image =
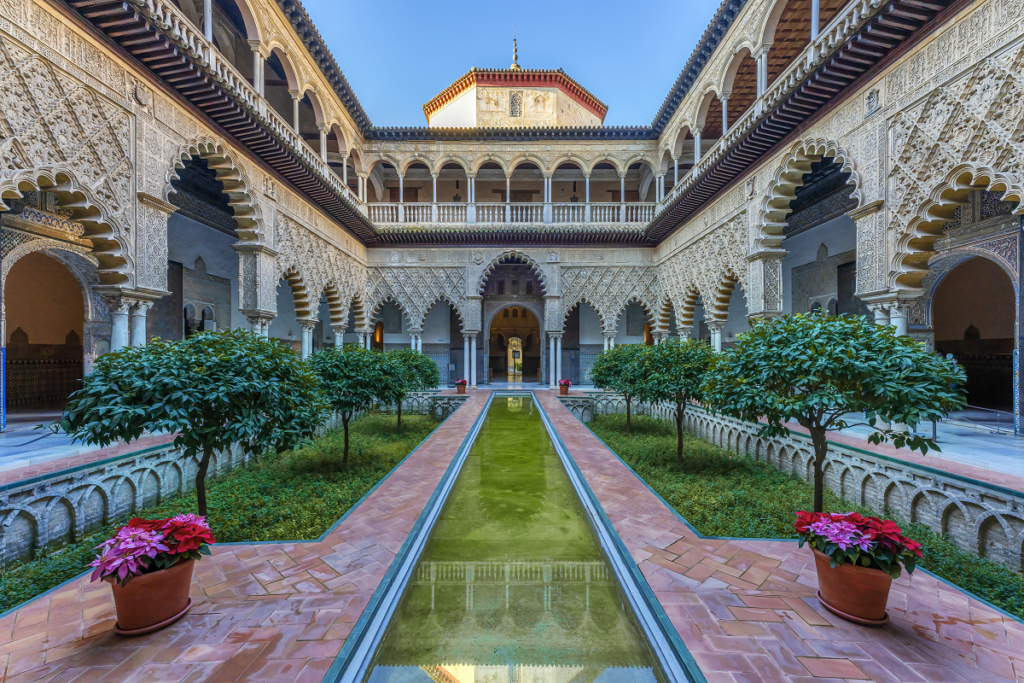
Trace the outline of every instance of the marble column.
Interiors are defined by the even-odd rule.
[[[693,128],[692,132],[694,136],[694,165],[696,166],[699,162],[701,158],[701,128]]]
[[[463,379],[470,383],[470,334],[464,334],[464,358]]]
[[[711,334],[711,341],[713,349],[717,352],[722,352],[722,344],[723,330],[725,323],[724,321],[708,321],[707,324]]]
[[[313,353],[313,332],[318,321],[315,319],[303,320],[298,322],[301,330],[301,358],[305,360]]]
[[[555,360],[556,370],[556,382],[563,378],[562,369],[562,335],[561,334],[555,336],[556,346]]]
[[[108,302],[111,315],[112,324],[111,329],[110,352],[118,351],[130,345],[129,324],[129,315],[133,302],[126,299],[116,298]]]
[[[334,335],[334,345],[337,347],[343,347],[344,343],[344,335],[348,325],[342,324],[338,325],[332,325],[331,328]]]
[[[153,306],[153,302],[147,301],[139,301],[131,308],[130,315],[130,337],[129,344],[132,346],[138,346],[145,345],[146,341],[146,323],[148,310]]]
[[[550,388],[555,388],[556,384],[556,361],[555,363],[556,345],[555,337],[552,333],[548,335],[549,341],[549,360],[548,364],[549,374],[549,384]]]
[[[470,334],[470,386],[475,389],[477,386],[477,342],[476,334]]]

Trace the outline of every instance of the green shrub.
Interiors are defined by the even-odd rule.
[[[735,455],[694,436],[684,435],[682,469],[675,466],[676,434],[671,421],[636,415],[632,419],[632,436],[625,433],[625,417],[621,415],[603,415],[590,424],[591,429],[641,477],[702,534],[713,536],[757,538],[797,538],[793,526],[795,510],[810,510],[814,499],[813,485],[778,470],[772,465]],[[1024,577],[1005,567],[959,549],[950,541],[921,524],[907,524],[898,520],[908,535],[923,544],[924,560],[917,565],[1017,616],[1024,618]],[[824,492],[824,510],[829,511],[857,511],[867,514],[880,513],[848,502],[826,488]]]
[[[340,430],[329,432],[305,448],[265,456],[207,483],[208,518],[218,542],[302,540],[317,538],[332,525],[432,431],[437,424],[425,416],[405,416],[401,433],[396,432],[395,415],[370,414],[351,423],[351,449],[348,467],[342,470],[343,436]],[[0,613],[84,572],[96,553],[95,548],[133,515],[129,515],[60,549],[40,551],[33,560],[0,570]],[[195,511],[197,502],[194,489],[141,512],[141,517],[158,518]]]

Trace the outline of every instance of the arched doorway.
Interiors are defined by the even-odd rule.
[[[539,321],[536,315],[523,305],[510,305],[499,310],[491,321],[489,338],[488,365],[491,382],[538,382],[542,347]]]
[[[932,321],[934,329],[936,351],[942,354],[952,354],[966,371],[968,403],[973,406],[1008,411],[1013,411],[1013,359],[1016,298],[1012,281],[1001,267],[989,259],[974,256],[953,267],[939,282],[932,299]]]
[[[21,257],[11,266],[4,284],[6,363],[6,400],[8,413],[31,413],[59,411],[73,392],[80,388],[84,372],[83,364],[85,325],[86,318],[82,285],[71,271],[58,259],[41,252],[33,252]]]

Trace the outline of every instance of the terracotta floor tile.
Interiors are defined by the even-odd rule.
[[[810,671],[813,676],[820,678],[866,679],[869,677],[849,659],[799,657],[799,661]]]

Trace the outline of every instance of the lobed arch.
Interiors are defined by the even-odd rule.
[[[706,296],[704,299],[705,317],[710,320],[723,322],[727,320],[729,307],[736,285],[742,285],[740,276],[730,267],[720,277],[716,285],[713,300],[709,300]]]
[[[811,165],[825,158],[831,158],[842,165],[842,172],[851,174],[848,184],[854,186],[851,195],[857,200],[857,207],[863,206],[862,184],[850,154],[836,142],[823,139],[809,139],[797,142],[776,169],[761,198],[758,221],[760,228],[756,246],[758,250],[777,248],[781,245],[787,217],[791,211],[790,204],[796,197],[795,189],[803,185],[803,176],[811,170]]]
[[[663,295],[657,305],[656,312],[656,322],[655,331],[660,334],[667,335],[670,328],[671,317],[674,310],[674,305],[671,299],[668,295]],[[680,324],[677,318],[677,329]]]
[[[644,312],[646,320],[653,330],[656,323],[655,307],[638,295],[635,294],[628,297],[618,308],[613,320],[614,328],[605,330],[609,332],[617,331],[618,319],[623,315],[625,311],[630,305],[635,303],[639,305]]]
[[[378,301],[374,305],[371,313],[367,319],[368,326],[379,317],[383,309],[388,303],[392,303],[398,308],[409,327],[414,328],[418,327],[415,323],[413,307],[404,303],[394,296],[389,294]]]
[[[266,234],[266,230],[254,185],[249,179],[245,168],[239,161],[234,152],[229,149],[224,142],[205,136],[201,136],[183,144],[176,150],[168,164],[168,171],[161,198],[169,203],[168,196],[175,191],[170,181],[177,178],[176,170],[184,168],[184,163],[193,157],[203,158],[215,173],[217,180],[223,184],[223,190],[228,196],[235,220],[240,241],[258,241]]]
[[[487,282],[491,274],[497,266],[505,264],[511,259],[517,258],[530,267],[531,271],[538,277],[543,294],[547,294],[551,291],[547,279],[546,274],[540,263],[523,251],[512,249],[503,251],[489,262],[483,269],[477,283],[476,293],[480,295],[484,293]]]
[[[682,291],[685,291],[679,298],[678,305],[674,305],[677,321],[676,319],[677,328],[682,336],[684,330],[690,331],[693,327],[696,308],[698,302],[703,300],[701,293],[696,285],[691,285]]]
[[[326,296],[330,321],[330,325],[334,326],[347,324],[347,316],[348,310],[337,284],[333,282],[328,282],[323,288],[322,295]]]
[[[1019,202],[1013,215],[1024,215],[1024,188],[1011,174],[1000,172],[989,166],[979,166],[966,162],[957,165],[944,176],[926,195],[903,227],[896,225],[895,256],[887,281],[889,288],[900,289],[921,287],[930,267],[929,261],[934,254],[934,242],[942,236],[941,229],[946,222],[952,219],[956,206],[967,203],[967,193],[979,189],[992,192],[1003,191],[1001,200]],[[1011,280],[1016,281],[1015,276],[1011,275]]]
[[[316,319],[317,312],[312,303],[306,281],[298,267],[293,266],[284,270],[278,278],[278,284],[283,278],[289,286],[294,299],[296,320]],[[316,305],[318,309],[319,302],[317,297]]]
[[[101,285],[134,286],[135,270],[127,233],[113,208],[98,197],[90,186],[79,180],[75,172],[69,168],[58,166],[29,169],[18,172],[9,178],[0,182],[0,210],[10,210],[3,200],[23,198],[25,192],[42,191],[53,193],[60,207],[69,211],[72,219],[83,226],[84,235],[94,243],[90,254],[96,259],[96,271]],[[12,145],[19,146],[18,140],[14,140]]]
[[[466,319],[465,312],[459,304],[446,294],[439,294],[425,307],[418,325],[420,328],[424,327],[426,319],[433,308],[442,301],[446,303],[456,315],[460,324],[460,329],[466,330]]]
[[[931,328],[934,324],[934,301],[937,290],[942,281],[959,266],[973,259],[980,258],[993,262],[1000,267],[1009,278],[1018,302],[1020,298],[1020,282],[1013,266],[1000,255],[985,248],[969,247],[959,247],[954,250],[939,255],[928,263],[929,270],[922,282],[925,316],[924,322]]]
[[[353,314],[354,326],[355,330],[364,330],[368,328],[369,320],[366,307],[364,295],[357,293],[351,297],[348,305]],[[344,321],[347,322],[347,314]]]
[[[563,301],[562,324],[562,329],[565,330],[565,324],[570,314],[582,304],[586,304],[595,311],[601,323],[602,331],[608,331],[607,317],[602,309],[596,302],[591,300],[587,297],[582,295],[571,303],[571,305],[565,306]]]

